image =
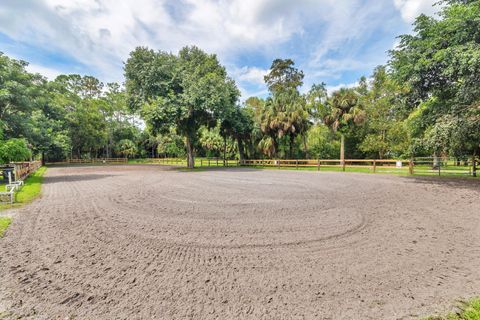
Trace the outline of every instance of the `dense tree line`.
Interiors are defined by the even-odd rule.
[[[37,74],[31,74],[25,70],[27,63],[18,61],[0,54],[0,141],[0,152],[1,162],[18,161],[40,156],[46,160],[61,160],[69,158],[126,156],[137,156],[142,142],[145,146],[144,154],[148,145],[144,134],[135,124],[135,117],[127,108],[125,91],[116,83],[103,84],[95,77],[74,75],[60,75],[53,81],[49,81]]]
[[[250,97],[241,103],[239,90],[215,55],[208,54],[196,47],[185,47],[176,54],[139,47],[132,52],[125,64],[125,88],[113,83],[105,85],[91,76],[63,75],[51,81],[25,71],[25,63],[0,55],[0,137],[3,141],[0,147],[1,162],[42,155],[49,159],[61,159],[69,157],[155,157],[159,156],[186,157],[190,167],[194,167],[194,156],[245,158],[410,158],[416,156],[440,157],[451,156],[461,160],[478,155],[480,148],[480,1],[445,0],[438,17],[419,16],[414,23],[414,33],[400,36],[400,44],[390,52],[390,59],[386,65],[377,67],[369,77],[361,77],[355,86],[327,93],[325,83],[314,84],[308,91],[303,86],[304,74],[291,59],[275,59],[264,79],[269,93],[267,97]]]

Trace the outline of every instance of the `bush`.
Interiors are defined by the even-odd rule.
[[[117,143],[116,148],[115,147],[116,152],[125,157],[130,158],[136,155],[137,151],[137,147],[136,147],[135,143],[128,139],[123,139]]]
[[[29,148],[25,139],[11,139],[0,142],[0,163],[8,163],[14,161],[23,161],[31,159],[32,154]]]

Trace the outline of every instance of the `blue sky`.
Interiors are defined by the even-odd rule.
[[[52,79],[60,73],[74,73],[94,75],[104,82],[114,81],[123,82],[123,63],[128,57],[129,52],[137,46],[147,46],[154,49],[175,52],[185,45],[196,45],[208,52],[217,54],[221,62],[236,81],[242,92],[242,99],[255,95],[265,96],[266,92],[263,77],[274,58],[292,58],[305,74],[305,91],[314,83],[326,82],[330,91],[342,86],[353,85],[361,75],[369,76],[375,66],[385,63],[388,58],[387,51],[395,47],[397,35],[411,32],[411,23],[419,13],[432,14],[439,9],[431,6],[438,0],[215,0],[0,0],[0,50],[10,56],[30,62],[29,70],[40,73]]]

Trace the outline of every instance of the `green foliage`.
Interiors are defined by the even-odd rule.
[[[8,163],[16,161],[22,161],[29,160],[32,154],[29,148],[25,139],[10,139],[6,141],[0,141],[0,163]]]
[[[239,98],[239,92],[234,83],[227,75],[224,67],[220,65],[215,55],[210,55],[195,47],[186,47],[179,51],[178,56],[163,52],[157,52],[144,48],[138,48],[132,52],[125,66],[126,83],[131,108],[140,110],[153,133],[166,133],[171,127],[175,127],[178,133],[185,137],[188,156],[189,167],[194,167],[193,158],[194,146],[198,140],[197,132],[200,127],[204,125],[210,126],[220,120],[227,118]]]
[[[477,298],[470,301],[461,303],[460,307],[460,311],[456,313],[451,313],[445,316],[434,316],[426,318],[425,320],[480,320],[480,299]]]
[[[360,103],[360,95],[354,89],[343,88],[333,93],[327,103],[327,107],[329,111],[324,119],[325,124],[331,127],[335,131],[344,132],[349,126],[362,124],[366,119],[366,113]]]
[[[25,204],[29,203],[35,199],[39,196],[41,192],[41,188],[43,181],[43,176],[46,171],[46,167],[42,167],[28,177],[24,182],[24,186],[20,190],[20,191],[16,193],[15,198],[15,202],[13,205],[13,207],[19,207]],[[10,204],[6,204],[4,205],[0,205],[0,210],[8,209],[12,207]]]
[[[303,71],[299,70],[294,67],[294,61],[290,59],[275,59],[272,63],[269,73],[264,77],[265,82],[271,93],[274,95],[283,91],[296,90],[303,84],[303,80],[304,76]]]
[[[289,136],[289,157],[293,158],[295,140],[298,135],[304,135],[310,126],[309,115],[305,97],[299,93],[298,89],[303,83],[303,72],[293,67],[295,63],[290,59],[277,59],[273,61],[270,71],[265,77],[265,81],[270,91],[271,95],[264,103],[259,101],[249,100],[254,107],[256,120],[261,131],[265,136],[259,142],[258,149],[269,157],[276,156],[279,150],[279,142],[285,136]]]
[[[199,142],[204,149],[207,150],[207,156],[218,156],[221,152],[223,150],[224,144],[223,138],[220,134],[220,127],[217,127],[210,129],[206,127],[202,127],[199,132],[200,134]]]
[[[24,137],[28,134],[29,115],[34,109],[40,106],[39,98],[44,80],[41,76],[28,73],[25,69],[28,63],[9,58],[0,52],[0,120],[1,130],[5,139]]]
[[[337,159],[340,151],[340,142],[334,133],[325,126],[323,125],[316,125],[309,130],[307,134],[307,142],[308,148],[313,157],[320,159]]]
[[[480,90],[478,83],[480,76],[480,56],[479,31],[480,1],[447,1],[440,14],[440,18],[436,19],[422,15],[414,23],[414,35],[403,35],[398,49],[391,51],[391,65],[394,77],[401,83],[405,83],[411,89],[406,96],[405,109],[412,110],[415,115],[414,119],[421,119],[414,128],[414,135],[418,140],[423,139],[429,150],[447,152],[457,154],[469,152],[478,153],[480,148],[480,138],[478,132]]]
[[[128,139],[122,139],[124,140],[120,140],[116,145],[115,148],[118,153],[124,157],[129,158],[133,157],[137,152],[137,148],[135,143],[132,141]]]
[[[158,153],[167,157],[184,157],[186,154],[184,139],[180,136],[172,129],[168,134],[158,135]]]
[[[348,157],[386,158],[447,155],[464,158],[467,153],[472,157],[480,153],[480,24],[480,1],[444,0],[438,17],[419,16],[415,21],[413,33],[400,36],[400,45],[389,53],[391,58],[387,65],[377,67],[370,78],[361,77],[355,87],[328,93],[324,83],[314,84],[307,93],[301,95],[304,76],[291,59],[275,59],[264,79],[269,92],[267,98],[251,97],[238,106],[239,91],[215,55],[206,53],[196,47],[185,47],[175,54],[140,47],[131,52],[125,65],[126,89],[115,83],[104,84],[92,76],[62,75],[51,81],[26,71],[26,62],[14,60],[0,53],[0,138],[6,141],[1,144],[11,158],[12,139],[23,139],[34,157],[41,155],[50,160],[60,160],[69,157],[101,157],[124,156],[132,157],[187,156],[190,168],[194,163],[194,155],[220,156],[226,147],[226,156],[239,159],[263,157],[298,158],[334,157],[339,148],[339,135]],[[31,154],[17,152],[15,158],[28,158]],[[144,120],[145,130],[138,124]]]
[[[41,188],[43,181],[43,176],[46,171],[46,167],[40,167],[36,172],[32,174],[24,181],[24,185],[20,191],[16,195],[16,204],[24,204],[28,203],[32,201],[39,196],[41,192]]]
[[[403,116],[397,108],[398,100],[398,96],[406,90],[389,76],[384,66],[380,66],[375,69],[370,85],[365,82],[361,99],[367,116],[367,120],[364,124],[364,131],[365,135],[358,147],[370,157],[383,159],[384,158],[390,158],[401,157],[408,154],[409,135],[403,122]]]
[[[12,222],[12,218],[10,217],[6,217],[6,216],[4,217],[0,217],[0,238],[3,237],[4,234],[6,230],[11,223]]]
[[[86,151],[91,154],[94,151],[102,147],[107,142],[106,124],[102,115],[98,110],[99,105],[97,100],[92,100],[88,99],[83,101],[75,109],[75,110],[67,115],[67,119],[69,122],[70,132],[70,136],[73,146],[75,146],[79,155],[84,151]]]
[[[310,117],[316,122],[321,122],[327,116],[326,111],[326,107],[325,107],[328,97],[325,82],[320,84],[313,84],[306,96],[306,107]]]

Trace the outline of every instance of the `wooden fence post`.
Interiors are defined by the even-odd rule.
[[[344,159],[342,162],[342,169],[344,173],[346,169],[346,162]]]
[[[376,161],[374,158],[373,163],[373,173],[376,173]]]
[[[472,158],[472,176],[475,177],[477,176],[477,162],[475,154]]]
[[[318,159],[317,171],[320,171],[320,159]]]
[[[412,175],[414,174],[414,163],[413,159],[410,159],[409,162],[409,174]]]
[[[296,168],[298,171],[298,160],[296,160]]]

